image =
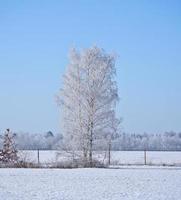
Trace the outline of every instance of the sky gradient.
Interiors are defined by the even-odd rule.
[[[2,0],[0,3],[0,129],[1,133],[5,128],[10,128],[15,131],[42,132],[51,130],[54,132],[61,132],[59,124],[60,124],[59,109],[55,102],[55,96],[61,86],[61,77],[68,62],[68,52],[71,47],[86,48],[95,44],[103,48],[108,52],[116,52],[119,56],[116,63],[118,87],[119,87],[120,101],[117,110],[119,114],[123,119],[122,126],[122,130],[128,132],[140,133],[147,132],[151,133],[156,132],[162,132],[172,130],[181,131],[181,2],[176,0],[130,1],[121,1],[117,0],[105,1],[101,0],[73,1],[40,1]]]

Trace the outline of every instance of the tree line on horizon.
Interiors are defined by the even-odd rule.
[[[163,133],[158,134],[148,133],[138,134],[124,133],[120,133],[117,137],[112,140],[112,145],[111,150],[120,151],[137,151],[135,150],[141,151],[145,150],[156,151],[181,151],[181,132],[168,131]],[[64,146],[65,146],[63,138],[63,135],[59,133],[53,133],[49,131],[45,133],[30,133],[24,132],[14,133],[14,139],[17,146],[17,149],[22,150],[38,150],[36,149],[45,150],[65,150]],[[102,144],[97,143],[94,147],[95,150],[107,150],[107,146],[103,144]],[[4,133],[0,133],[0,150],[3,147]]]

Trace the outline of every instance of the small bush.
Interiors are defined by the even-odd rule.
[[[76,168],[93,168],[91,167],[98,168],[105,168],[106,166],[104,164],[97,160],[93,160],[92,165],[88,164],[90,163],[84,163],[86,162],[81,159],[75,159],[77,160],[69,161],[71,160],[67,161],[63,161],[54,163],[50,165],[50,168],[61,168],[65,169],[65,168],[69,169]]]
[[[32,162],[27,162],[22,161],[18,162],[15,166],[17,168],[38,168],[41,167],[36,164]]]

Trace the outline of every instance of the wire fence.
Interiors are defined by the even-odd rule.
[[[96,151],[94,152],[93,153],[93,158],[105,164],[114,165],[156,165],[177,166],[181,166],[181,152],[177,151],[113,151],[109,152],[103,151]],[[74,155],[69,152],[62,151],[48,150],[22,150],[18,152],[20,158],[33,163],[40,164],[48,164],[50,165],[54,163],[59,163],[67,161],[70,161],[71,159],[75,159],[75,155],[77,155],[76,156],[81,154],[81,152],[78,152]]]

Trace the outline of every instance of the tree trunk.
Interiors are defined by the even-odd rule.
[[[93,167],[92,152],[93,142],[93,122],[91,122],[90,136],[89,147],[89,163],[90,167]]]

